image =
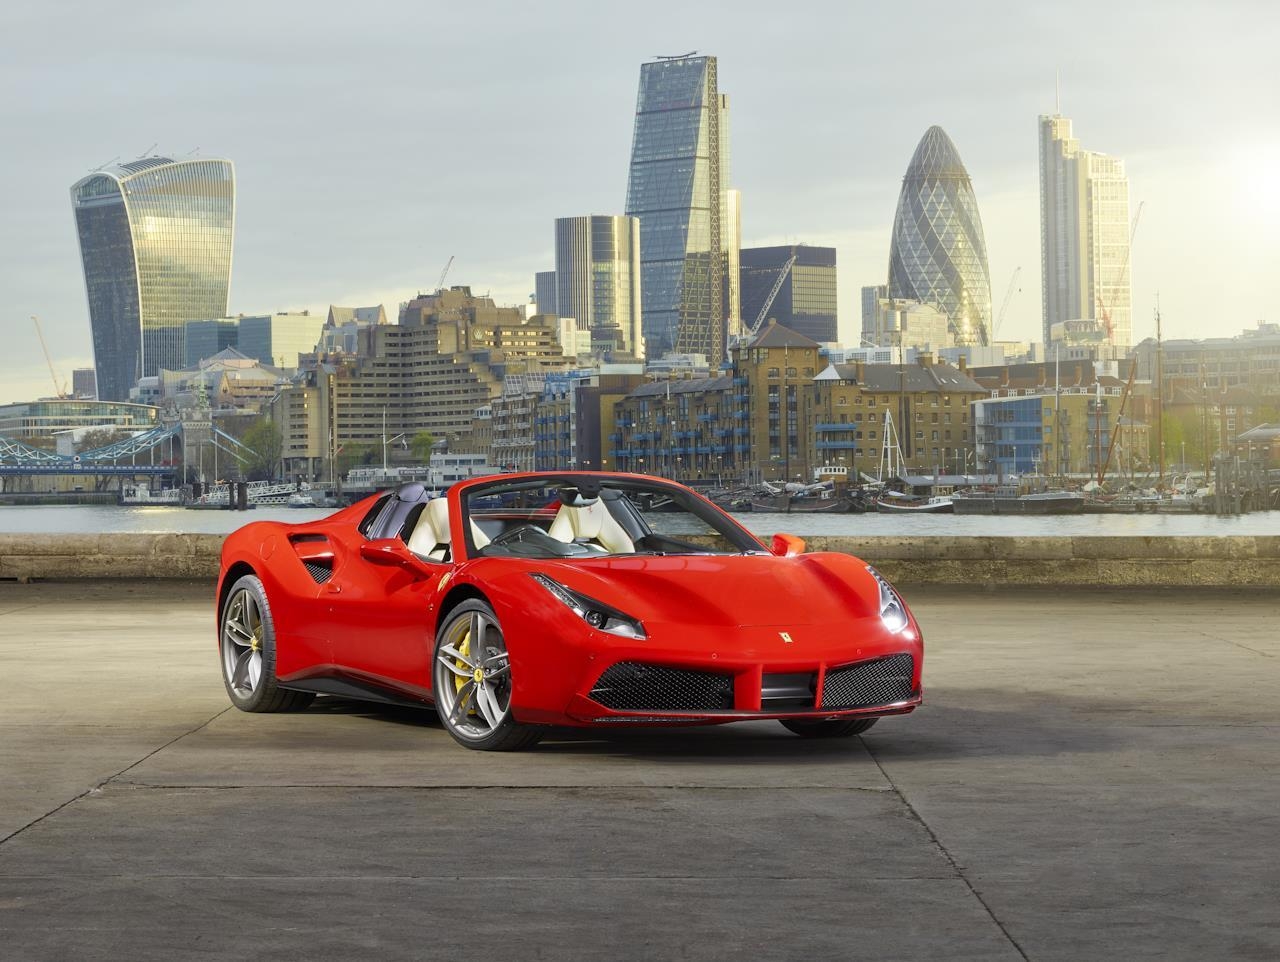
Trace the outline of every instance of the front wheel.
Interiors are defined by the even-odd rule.
[[[487,602],[469,599],[453,609],[438,631],[434,651],[433,692],[437,711],[444,727],[456,741],[470,749],[492,751],[515,751],[531,747],[543,736],[542,728],[517,724],[511,712],[512,683],[510,662],[497,616]]]
[[[314,694],[290,691],[279,687],[276,681],[276,637],[271,609],[261,580],[253,575],[244,575],[233,584],[220,614],[219,625],[219,646],[225,687],[233,704],[244,712],[274,712],[302,710],[314,700]]]
[[[847,737],[863,733],[875,725],[878,717],[838,720],[781,719],[780,723],[790,731],[802,737],[811,738],[828,738]]]

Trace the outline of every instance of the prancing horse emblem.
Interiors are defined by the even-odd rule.
[[[793,640],[788,632],[779,632],[781,639],[787,644],[792,644]]]

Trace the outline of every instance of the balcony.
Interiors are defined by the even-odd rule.
[[[852,430],[853,426],[846,423],[819,422],[815,426],[815,431],[821,432],[842,431]]]
[[[746,386],[749,380],[744,376],[737,376],[732,379],[733,386],[737,387]]]
[[[732,396],[733,401],[737,403],[744,404],[749,401],[749,394],[745,393],[739,393]]]

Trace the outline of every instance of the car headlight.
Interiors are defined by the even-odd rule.
[[[612,607],[573,590],[543,574],[533,572],[532,577],[558,600],[570,609],[592,628],[625,638],[642,639],[647,637],[641,622]]]
[[[877,582],[879,590],[879,612],[881,620],[888,630],[895,633],[903,631],[909,625],[909,619],[904,605],[897,593],[883,576],[873,567],[868,565],[867,570]]]

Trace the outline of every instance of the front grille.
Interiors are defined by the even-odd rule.
[[[826,671],[821,705],[822,709],[857,708],[892,704],[908,700],[912,697],[914,663],[911,654],[904,653],[866,661]]]
[[[304,560],[303,564],[310,575],[317,584],[323,584],[327,582],[331,576],[332,572],[331,563],[308,560]]]
[[[734,703],[733,680],[732,675],[622,661],[608,668],[600,677],[590,693],[590,697],[607,708],[618,711],[704,711],[730,709]]]

